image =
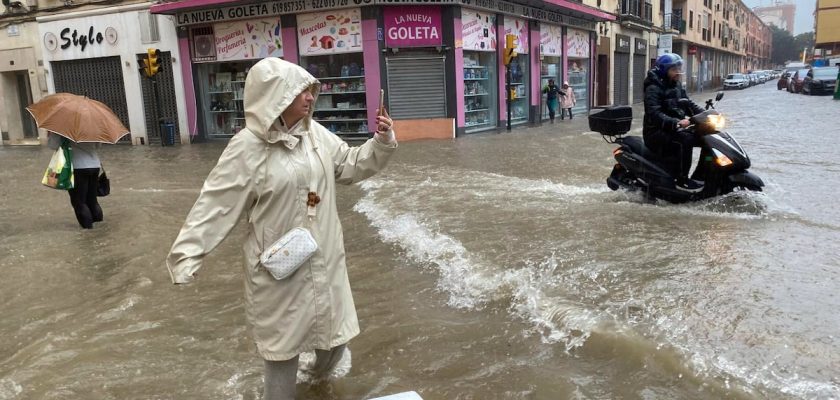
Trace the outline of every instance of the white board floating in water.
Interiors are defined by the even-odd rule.
[[[388,396],[375,398],[369,400],[423,400],[416,392],[412,391],[410,392],[405,392]]]

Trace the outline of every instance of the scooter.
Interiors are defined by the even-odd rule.
[[[676,185],[676,177],[669,173],[661,157],[645,147],[643,139],[637,136],[625,136],[630,129],[633,109],[629,106],[612,106],[589,116],[590,129],[601,134],[607,142],[620,145],[612,152],[617,162],[607,180],[608,187],[613,190],[621,188],[631,191],[639,190],[651,198],[677,203],[701,200],[730,193],[737,189],[755,191],[762,191],[764,184],[760,178],[746,170],[751,166],[750,159],[737,141],[729,134],[723,130],[725,122],[724,116],[714,109],[715,102],[722,100],[723,92],[718,92],[714,101],[710,98],[706,103],[706,111],[693,115],[686,98],[678,102],[689,114],[690,125],[684,129],[701,137],[700,158],[691,178],[701,186],[694,190],[688,190]]]

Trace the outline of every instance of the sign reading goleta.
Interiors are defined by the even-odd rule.
[[[368,5],[424,4],[459,5],[466,7],[490,11],[557,24],[580,27],[585,29],[594,30],[594,22],[589,21],[555,12],[501,0],[284,0],[280,1],[185,12],[177,14],[177,26],[213,23],[286,14],[294,14],[329,9],[335,9],[356,7]]]

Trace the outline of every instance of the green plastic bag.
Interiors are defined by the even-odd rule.
[[[74,189],[74,176],[72,164],[72,150],[65,139],[53,155],[42,179],[42,184],[55,189],[64,190]]]

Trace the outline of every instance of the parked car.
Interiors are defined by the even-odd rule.
[[[802,89],[802,85],[805,77],[809,70],[808,68],[801,68],[796,70],[791,78],[790,78],[788,86],[788,92],[795,93],[800,93]]]
[[[758,82],[758,77],[753,73],[749,73],[751,74],[747,74],[747,76],[749,80],[749,85],[752,86],[756,85],[760,82]]]
[[[794,71],[790,70],[786,70],[784,71],[783,71],[777,83],[777,90],[780,90],[787,89],[790,78]]]
[[[745,75],[738,73],[735,74],[729,74],[724,81],[724,85],[723,86],[724,90],[731,89],[744,89],[749,87],[749,80]]]
[[[802,86],[802,93],[811,95],[820,94],[834,94],[836,82],[838,75],[838,69],[835,67],[819,67],[817,68],[813,68],[807,73]]]

